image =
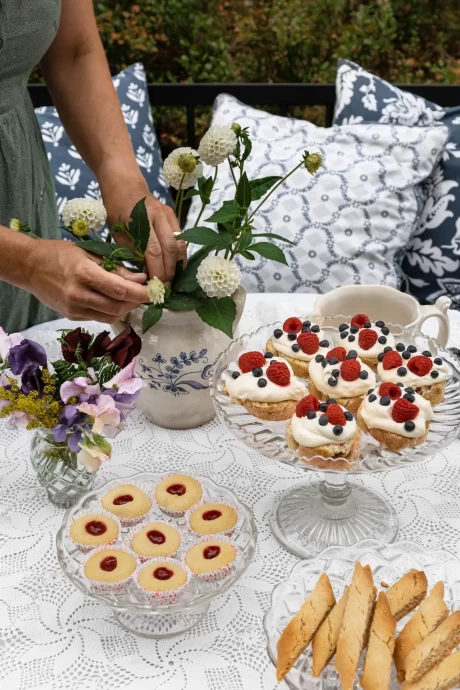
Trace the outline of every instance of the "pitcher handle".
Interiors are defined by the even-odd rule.
[[[421,331],[423,323],[429,318],[436,317],[439,322],[439,326],[437,338],[436,338],[441,347],[445,347],[448,341],[450,330],[449,318],[448,317],[447,312],[452,303],[450,298],[443,296],[438,298],[434,305],[420,305],[421,316],[417,324]]]

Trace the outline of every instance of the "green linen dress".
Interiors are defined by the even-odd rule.
[[[28,79],[32,70],[40,61],[55,37],[59,25],[61,0],[0,0],[0,224],[8,227],[12,218],[17,218],[22,222],[28,222],[33,232],[45,239],[61,239],[53,181],[45,149],[27,88]],[[59,317],[54,311],[43,305],[33,296],[4,282],[0,282],[0,325],[8,332],[16,332],[33,325]]]

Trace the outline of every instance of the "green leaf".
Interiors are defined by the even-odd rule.
[[[201,302],[197,299],[187,294],[182,294],[172,293],[164,303],[164,307],[172,311],[188,311],[193,310],[200,306]]]
[[[199,196],[200,195],[199,191],[193,188],[190,188],[185,194],[183,198],[184,201],[189,199],[195,196]]]
[[[162,315],[163,311],[163,307],[159,305],[150,304],[144,312],[142,322],[142,333],[144,334],[154,325],[159,321]]]
[[[206,219],[206,222],[220,223],[224,223],[229,222],[236,220],[239,216],[241,212],[240,208],[232,201],[224,202],[223,206],[210,217],[211,218]]]
[[[263,197],[268,190],[277,182],[282,179],[280,176],[267,176],[269,177],[259,178],[251,181],[250,184],[252,192],[252,201],[256,201]]]
[[[252,235],[254,236],[252,237],[267,237],[288,243],[296,247],[296,243],[292,242],[292,241],[277,234],[273,233],[256,233]]]
[[[176,236],[176,239],[180,239],[200,245],[212,248],[223,249],[231,245],[232,240],[228,232],[217,232],[208,227],[202,226],[204,227],[198,227],[187,230]]]
[[[233,335],[233,324],[236,314],[236,306],[231,297],[226,297],[222,298],[209,298],[196,310],[201,319],[207,324],[223,332],[231,339]]]
[[[246,209],[248,208],[251,202],[252,196],[251,187],[249,181],[245,172],[243,172],[237,186],[236,195],[236,202],[241,208]]]
[[[134,241],[136,249],[144,253],[147,247],[150,234],[150,225],[145,202],[145,197],[137,202],[131,213],[131,221],[129,225],[129,231]]]
[[[255,256],[248,251],[242,251],[240,252],[241,256],[242,256],[247,259],[253,261],[255,260]]]
[[[238,253],[241,253],[249,247],[252,242],[253,238],[252,232],[249,230],[243,234],[239,243],[238,249]]]
[[[288,265],[284,252],[280,248],[273,244],[268,242],[261,242],[252,244],[249,248],[250,250],[259,254],[265,258],[281,263],[285,265]]]
[[[211,252],[211,247],[202,247],[189,258],[186,266],[184,269],[182,260],[176,265],[176,272],[171,289],[175,292],[183,292],[188,293],[193,292],[198,288],[198,284],[196,276],[197,270],[202,260]]]
[[[82,242],[76,242],[75,244],[85,250],[103,257],[110,258],[115,251],[116,253],[112,260],[119,262],[126,260],[139,260],[132,251],[131,249],[117,246],[119,245],[110,244],[103,241],[93,240]]]
[[[241,137],[244,143],[244,151],[241,160],[243,162],[248,158],[251,152],[252,148],[252,143],[247,133],[248,132],[242,131],[241,133]]]
[[[198,180],[199,195],[203,204],[210,204],[210,197],[214,184],[214,180],[212,176],[208,178],[202,177]]]

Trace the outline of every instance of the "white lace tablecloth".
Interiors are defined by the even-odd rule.
[[[266,654],[262,618],[269,605],[272,588],[286,576],[297,560],[280,546],[270,532],[269,517],[274,502],[296,482],[313,480],[316,475],[285,466],[247,449],[216,421],[193,431],[170,431],[153,426],[135,411],[127,429],[115,439],[113,460],[98,474],[97,485],[118,477],[125,477],[139,471],[180,469],[206,475],[231,488],[254,512],[259,534],[255,558],[243,577],[230,590],[212,603],[206,620],[183,636],[157,641],[134,636],[121,628],[107,608],[80,594],[59,569],[55,553],[55,537],[64,512],[49,504],[44,491],[38,484],[28,458],[28,434],[10,431],[0,425],[0,687],[10,690],[270,690],[277,687],[274,670]],[[400,520],[400,538],[413,540],[425,546],[443,547],[460,554],[460,442],[456,442],[431,460],[409,469],[368,476],[358,480],[382,493],[394,505]],[[315,297],[306,295],[250,295],[242,326],[243,331],[253,330],[259,325],[312,309]],[[30,329],[28,335],[50,348],[55,345],[56,329],[74,325],[62,320]],[[452,334],[450,345],[460,344],[460,314],[451,312]],[[91,323],[93,330],[101,327]]]

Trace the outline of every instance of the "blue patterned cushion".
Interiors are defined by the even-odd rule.
[[[450,138],[440,163],[424,184],[425,203],[419,224],[410,244],[402,265],[404,277],[403,287],[422,302],[433,303],[440,295],[447,295],[453,300],[453,307],[460,309],[460,107],[446,109],[407,92],[402,91],[351,62],[339,60],[336,85],[337,99],[334,124],[356,124],[366,122],[376,122],[400,125],[421,126],[437,123],[446,124],[450,131]]]
[[[151,191],[159,200],[172,206],[172,202],[168,186],[162,175],[162,159],[153,124],[144,68],[142,64],[134,64],[119,73],[113,80],[121,105],[125,121],[128,127],[137,161]],[[35,110],[54,177],[59,214],[68,200],[73,198],[88,197],[100,200],[100,190],[96,178],[77,152],[64,128],[54,107],[42,107]]]

